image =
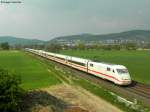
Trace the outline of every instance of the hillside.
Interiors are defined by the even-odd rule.
[[[133,31],[129,31],[118,33],[106,34],[102,35],[86,34],[76,35],[64,36],[55,38],[49,42],[59,42],[63,41],[70,42],[81,41],[86,42],[95,41],[99,41],[114,40],[127,40],[142,41],[150,41],[150,31],[142,30],[131,30]]]
[[[11,45],[25,45],[38,44],[44,44],[45,42],[40,40],[34,39],[30,39],[18,38],[10,36],[0,36],[0,43],[7,42]]]
[[[106,41],[110,41],[114,40],[112,41],[119,40],[124,41],[129,40],[138,41],[142,42],[140,41],[150,42],[150,31],[142,30],[131,30],[133,31],[129,31],[118,33],[107,34],[101,35],[88,34],[74,35],[65,36],[57,37],[49,41],[51,43],[74,43],[78,41],[87,42],[91,42]],[[23,45],[44,44],[48,42],[40,40],[34,39],[30,39],[18,38],[10,36],[0,36],[0,43],[4,42],[8,42],[11,45]]]

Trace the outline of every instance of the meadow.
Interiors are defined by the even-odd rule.
[[[22,87],[27,90],[36,89],[43,87],[47,87],[48,86],[57,84],[61,82],[55,76],[55,72],[49,72],[49,69],[54,69],[52,65],[51,66],[47,66],[47,65],[43,63],[39,60],[32,56],[24,52],[18,51],[0,51],[0,68],[2,68],[7,70],[13,74],[16,74],[20,76],[22,80]]]
[[[96,60],[104,62],[107,62],[116,64],[120,64],[125,65],[128,69],[131,75],[132,79],[140,82],[150,84],[150,51],[113,51],[95,50],[63,50],[65,51],[61,51],[60,53],[72,56],[82,57],[87,59]]]
[[[134,111],[134,110],[130,108],[126,108],[126,106],[120,102],[116,101],[116,97],[111,95],[109,91],[108,91],[104,88],[100,87],[97,85],[86,80],[76,77],[73,72],[71,72],[66,69],[61,68],[50,62],[42,58],[36,57],[38,56],[33,56],[32,54],[20,51],[0,51],[0,68],[3,68],[9,70],[9,72],[16,74],[21,76],[23,89],[28,90],[38,89],[44,87],[50,87],[48,86],[64,83],[72,85],[76,85],[81,86],[81,87],[102,98],[116,106],[122,110],[128,111],[130,112]],[[102,59],[102,57],[105,62],[109,57],[110,61],[108,62],[116,62],[118,61],[116,61],[118,58],[113,61],[113,59],[113,58],[117,56],[118,57],[124,55],[120,52],[116,51],[110,51],[108,52],[112,54],[108,54],[107,55],[108,51],[103,51],[103,56],[100,51],[98,52],[93,50],[91,51],[62,51],[62,53],[86,58],[95,59],[95,58]],[[149,55],[150,55],[149,51],[147,55],[146,55],[144,51],[142,56],[141,52],[140,58],[141,57]],[[147,76],[147,80],[143,78],[144,82],[148,83],[149,79]],[[131,58],[133,54],[130,52],[123,53],[129,53],[128,55],[131,53]],[[115,52],[119,53],[115,55]],[[118,59],[122,59],[123,61],[123,57]],[[112,61],[111,61],[110,57],[112,58]],[[122,61],[117,60],[119,61],[118,62],[122,62]]]

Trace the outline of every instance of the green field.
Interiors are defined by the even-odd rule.
[[[22,85],[21,86],[25,89],[29,90],[30,89],[37,89],[43,87],[50,86],[48,85],[53,85],[61,82],[55,77],[55,73],[47,71],[49,70],[47,69],[54,69],[53,66],[48,66],[40,61],[41,60],[36,59],[30,55],[29,55],[26,53],[19,51],[0,51],[0,68],[3,68],[9,70],[9,72],[16,74],[21,76],[22,81]]]
[[[82,87],[96,95],[102,98],[116,106],[123,110],[127,111],[132,112],[133,109],[128,108],[127,109],[125,105],[121,103],[116,101],[116,97],[111,95],[109,91],[108,92],[105,88],[99,87],[99,86],[89,82],[89,81],[82,79],[78,79],[80,78],[73,76],[73,72],[69,72],[68,70],[58,67],[55,66],[54,63],[50,63],[50,62],[44,59],[40,58],[34,56],[29,53],[27,53],[19,51],[0,51],[0,68],[4,68],[8,70],[13,73],[20,75],[22,80],[22,87],[27,90],[38,89],[38,88],[47,87],[51,85],[59,84],[64,82],[68,84],[74,85],[78,85]],[[93,58],[102,59],[102,57],[104,61],[106,61],[118,63],[124,63],[128,65],[132,64],[134,61],[133,67],[139,67],[134,65],[137,59],[137,63],[144,64],[140,69],[144,69],[145,64],[150,65],[149,61],[145,61],[147,63],[142,63],[142,60],[149,59],[150,57],[149,58],[150,53],[148,52],[136,52],[138,51],[130,52],[124,51],[120,52],[116,51],[68,51],[64,51],[61,53],[67,54],[88,58],[95,59]],[[145,77],[140,80],[141,81],[148,83],[149,83],[150,79],[145,73]],[[134,76],[136,80],[136,78],[143,77],[140,75],[138,76]],[[130,58],[132,58],[136,54],[137,57],[133,59]],[[146,71],[150,73],[150,71],[148,71],[148,67],[147,66]],[[138,59],[138,57],[140,58],[144,58],[144,59]],[[131,60],[131,62],[128,60],[129,59],[131,59]],[[134,70],[131,72],[135,72]],[[121,55],[121,58],[117,58],[120,57]],[[138,73],[137,71],[135,74]]]
[[[49,69],[53,70],[55,68],[52,65],[48,66],[39,60],[34,58],[31,56],[23,52],[17,51],[0,51],[0,68],[8,69],[11,72],[16,74],[21,75],[22,81],[23,85],[22,83],[23,88],[28,89],[33,89],[55,84],[61,82],[55,77],[56,71],[54,71],[50,73],[48,70]],[[67,51],[62,51],[61,53],[69,55],[81,57],[91,59],[95,59],[101,61],[110,62],[112,63],[125,65],[129,70],[130,73],[133,80],[136,80],[145,83],[150,84],[150,51],[115,51],[87,50],[82,51],[80,50],[65,50]]]
[[[150,84],[150,51],[112,51],[94,50],[64,50],[66,51],[61,51],[62,54],[64,54],[68,55],[81,57],[89,59],[91,59],[108,62],[112,63],[125,65],[128,68],[132,78],[134,80],[145,83]]]

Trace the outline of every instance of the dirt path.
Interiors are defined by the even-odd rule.
[[[50,94],[66,102],[70,105],[70,108],[68,108],[64,111],[69,112],[121,112],[121,110],[120,110],[114,106],[102,99],[101,99],[98,97],[94,95],[80,87],[67,85],[59,85],[55,86],[49,88],[45,88],[41,90],[44,91],[45,91]],[[77,108],[78,110],[78,111],[76,110]]]

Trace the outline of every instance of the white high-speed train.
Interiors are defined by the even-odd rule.
[[[125,66],[121,65],[112,64],[103,62],[97,62],[90,60],[76,57],[64,55],[48,52],[46,52],[42,50],[38,50],[26,48],[25,50],[32,53],[46,58],[63,64],[74,68],[91,74],[101,78],[106,79],[113,82],[118,85],[127,85],[131,84],[131,78],[127,68]]]

